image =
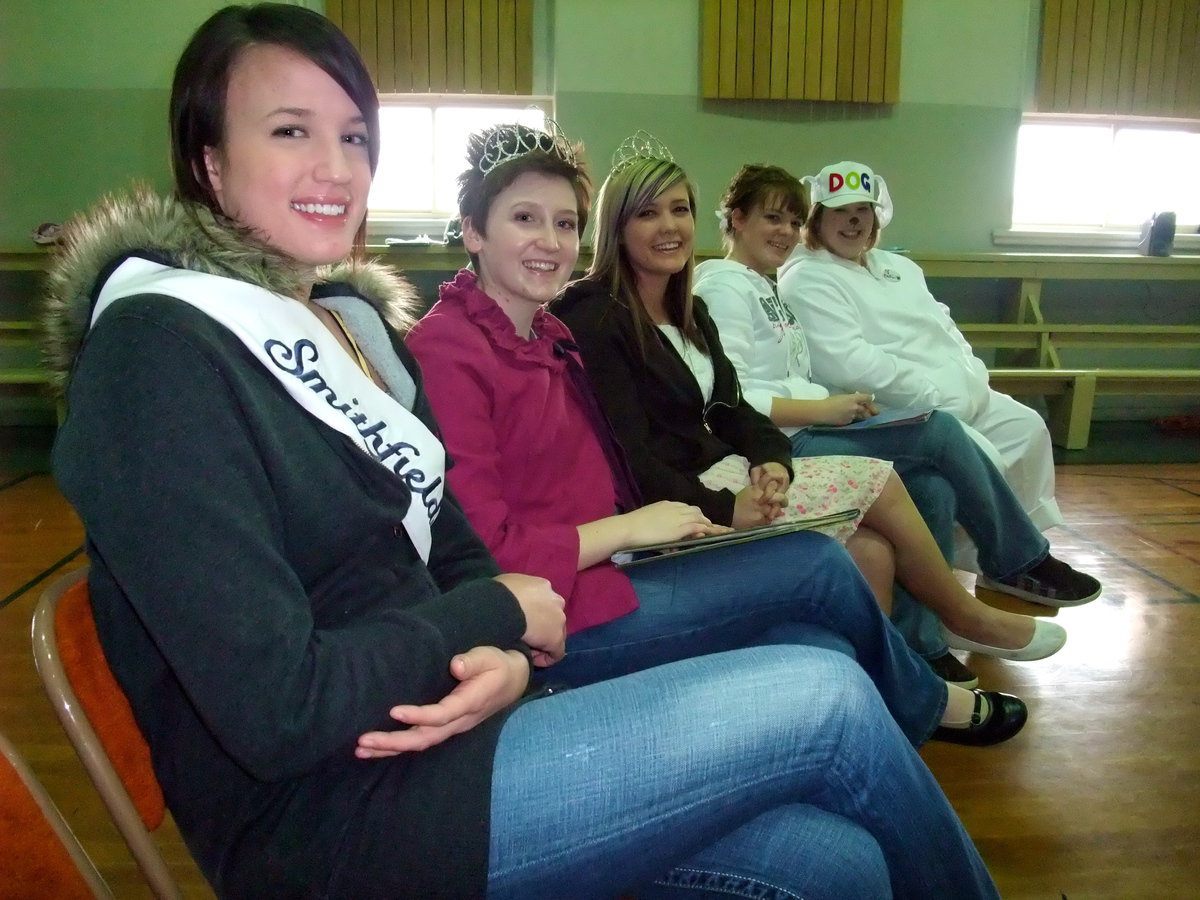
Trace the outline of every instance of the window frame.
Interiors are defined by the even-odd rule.
[[[371,207],[367,213],[367,245],[380,246],[402,243],[420,242],[420,235],[427,235],[430,243],[440,243],[448,223],[455,217],[455,213],[433,209],[408,211]],[[552,95],[443,94],[385,94],[379,94],[381,109],[392,107],[416,107],[433,109],[457,107],[540,108],[548,118],[554,119],[555,101]],[[435,177],[432,154],[424,177]],[[387,147],[383,146],[381,154],[387,154]]]
[[[1013,201],[1009,228],[993,230],[993,243],[999,246],[1026,246],[1117,251],[1122,250],[1135,251],[1141,242],[1141,228],[1130,224],[1082,225],[1061,224],[1045,225],[1015,222],[1011,216],[1015,213],[1017,172],[1014,146]],[[1200,135],[1200,119],[1185,119],[1160,117],[1026,112],[1022,115],[1020,127],[1030,124],[1100,126],[1112,128],[1114,136],[1119,128],[1158,129]],[[1200,234],[1195,233],[1200,222],[1177,221],[1175,248],[1177,252],[1200,253]]]

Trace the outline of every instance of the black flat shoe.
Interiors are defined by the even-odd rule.
[[[973,746],[983,746],[996,744],[1006,741],[1016,735],[1027,721],[1028,714],[1026,704],[1016,696],[994,691],[973,690],[976,699],[970,726],[959,728],[940,726],[936,729],[931,739],[945,742]],[[984,695],[990,706],[990,711],[986,718],[982,717],[981,711]]]

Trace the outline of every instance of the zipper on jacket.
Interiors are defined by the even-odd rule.
[[[702,414],[702,423],[705,429],[712,435],[713,430],[708,420],[709,413],[716,407],[721,406],[731,409],[735,408],[732,405],[723,401],[714,401],[707,404],[704,408]]]

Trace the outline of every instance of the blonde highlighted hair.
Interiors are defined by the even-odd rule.
[[[641,210],[681,181],[686,187],[693,217],[696,209],[695,190],[683,169],[675,162],[661,158],[637,157],[623,161],[614,168],[601,186],[594,209],[593,261],[585,277],[605,286],[616,301],[630,309],[639,346],[644,350],[646,335],[656,327],[637,292],[637,276],[624,245],[623,236],[627,223]],[[692,288],[695,256],[690,256],[685,268],[669,277],[666,291],[665,306],[669,321],[678,328],[687,340],[707,352],[707,345],[695,321]]]

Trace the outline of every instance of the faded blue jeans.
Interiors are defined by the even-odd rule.
[[[891,461],[948,562],[953,559],[956,521],[976,545],[981,572],[996,579],[1027,571],[1046,557],[1050,544],[1031,521],[1002,474],[963,429],[953,414],[935,410],[925,424],[845,431],[801,430],[791,436],[794,456],[862,455]],[[937,616],[902,589],[896,591],[892,620],[913,649],[928,659],[946,652]]]
[[[820,900],[951,897],[961,900],[998,897],[986,868],[935,780],[887,711],[864,672],[845,655],[822,648],[778,644],[697,657],[572,690],[521,706],[504,725],[493,763],[488,899],[509,900],[613,898],[632,891],[642,900],[758,898]]]
[[[871,679],[904,734],[917,747],[927,739],[939,721],[946,702],[946,685],[911,651],[880,610],[868,586],[843,546],[828,536],[813,532],[800,532],[677,558],[667,557],[627,569],[639,601],[639,608],[617,619],[570,635],[565,659],[544,673],[548,679],[578,686],[694,656],[765,644],[803,644],[839,650],[852,656]],[[793,681],[807,677],[803,671],[793,674]]]

